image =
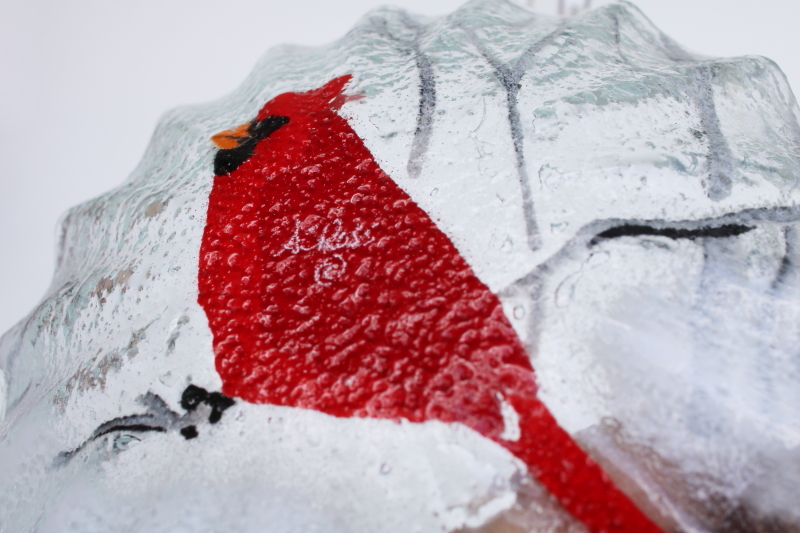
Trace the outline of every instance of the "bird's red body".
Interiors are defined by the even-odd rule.
[[[537,397],[534,376],[528,356],[503,313],[498,298],[478,279],[442,230],[380,168],[358,135],[337,112],[345,99],[341,91],[350,77],[341,77],[312,92],[280,94],[264,106],[256,120],[285,116],[289,120],[257,144],[251,156],[232,172],[215,176],[200,253],[199,302],[206,312],[213,335],[217,370],[223,382],[223,393],[253,403],[265,403],[317,410],[335,416],[460,422],[510,450],[592,532],[646,533],[659,531],[605,475],[558,424]],[[519,415],[519,440],[503,440],[502,402],[510,404]]]

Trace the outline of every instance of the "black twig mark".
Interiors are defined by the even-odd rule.
[[[210,393],[204,389],[193,385],[189,385],[182,395],[181,405],[186,411],[193,412],[202,403],[208,405],[212,410],[209,416],[208,421],[213,424],[217,423],[221,418],[223,412],[236,403],[233,399],[218,392],[214,392]]]
[[[183,392],[181,400],[181,407],[187,411],[194,411],[201,403],[205,401],[208,396],[208,392],[203,388],[193,385],[189,385]]]
[[[185,427],[180,430],[181,435],[187,440],[195,439],[198,435],[197,426],[191,425]]]

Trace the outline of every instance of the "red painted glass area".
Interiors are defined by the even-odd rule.
[[[336,112],[344,102],[343,89],[348,75],[309,92],[281,94],[266,104],[257,116],[259,122],[271,116],[287,117],[289,121],[257,143],[251,157],[231,172],[214,178],[200,254],[198,300],[206,312],[213,335],[217,370],[223,382],[223,393],[253,403],[269,403],[317,410],[336,416],[460,422],[509,449],[591,532],[659,532],[556,422],[537,397],[534,375],[527,355],[503,313],[499,301],[475,275],[444,233],[380,168],[354,130]],[[504,427],[500,404],[509,402],[520,416],[521,437],[514,442],[501,439]]]

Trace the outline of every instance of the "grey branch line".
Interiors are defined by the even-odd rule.
[[[714,201],[719,201],[729,196],[732,188],[733,156],[722,131],[714,100],[712,83],[713,75],[711,64],[699,63],[693,56],[681,48],[678,44],[665,34],[659,32],[659,39],[668,59],[677,63],[694,63],[690,68],[691,83],[685,87],[688,97],[692,100],[700,118],[700,127],[708,143],[708,178],[703,185],[708,198]],[[619,18],[612,12],[617,50],[622,60],[636,70],[642,70],[628,59],[622,48]]]
[[[677,63],[688,62],[695,63],[691,71],[693,86],[688,89],[689,95],[694,101],[700,118],[700,125],[709,143],[708,166],[708,180],[705,184],[706,195],[713,201],[719,201],[729,196],[732,188],[733,158],[730,148],[722,132],[715,104],[712,84],[713,74],[711,65],[704,63],[697,64],[697,60],[666,35],[660,32],[659,37],[669,59]]]
[[[562,23],[552,32],[529,47],[517,60],[511,67],[503,63],[492,54],[471,28],[460,25],[461,29],[466,33],[471,42],[479,51],[489,63],[506,91],[509,122],[514,149],[522,196],[523,208],[529,247],[532,251],[537,251],[541,246],[541,238],[539,233],[530,181],[525,163],[523,145],[524,138],[518,106],[518,93],[521,87],[521,80],[527,71],[533,66],[535,55],[545,46],[551,43],[553,39],[564,32],[566,24]]]
[[[433,114],[436,103],[436,93],[435,78],[430,58],[421,51],[420,41],[425,29],[411,19],[406,13],[402,14],[403,22],[416,33],[412,40],[402,39],[394,36],[388,29],[385,19],[373,16],[370,20],[374,31],[398,44],[401,49],[411,51],[414,55],[420,79],[420,96],[417,123],[407,165],[408,174],[413,179],[418,178],[421,173],[425,156],[429,147],[433,126]]]
[[[708,166],[709,177],[705,186],[707,197],[713,201],[721,200],[731,195],[732,183],[731,176],[733,172],[732,154],[720,126],[720,122],[715,105],[711,80],[713,75],[710,65],[700,65],[693,68],[693,74],[695,83],[694,94],[695,104],[700,116],[700,123],[709,145]]]

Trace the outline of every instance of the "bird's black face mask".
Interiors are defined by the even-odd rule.
[[[267,137],[284,125],[289,122],[289,118],[284,116],[275,116],[271,115],[260,121],[256,120],[231,130],[226,130],[211,138],[220,149],[217,153],[214,160],[214,173],[218,176],[227,175],[234,171],[243,163],[252,156],[259,141]]]

